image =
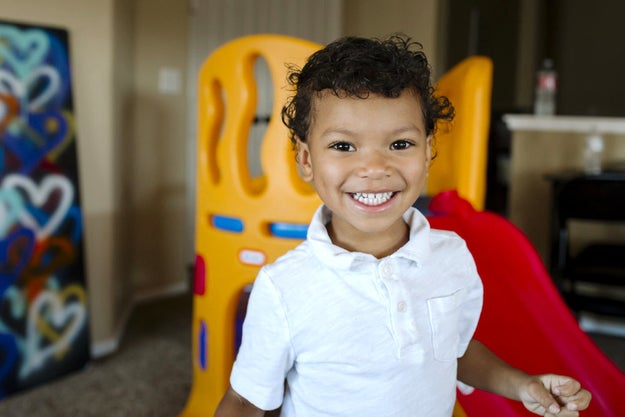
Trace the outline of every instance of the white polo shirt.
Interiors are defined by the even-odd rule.
[[[232,371],[230,382],[235,391],[261,409],[270,410],[282,406],[282,416],[312,417],[325,416],[384,417],[451,417],[454,404],[458,357],[463,355],[476,328],[482,305],[482,285],[473,260],[464,241],[453,232],[432,230],[424,216],[413,207],[403,215],[410,228],[410,240],[395,253],[382,259],[363,253],[350,252],[332,244],[325,227],[331,213],[322,205],[312,220],[306,241],[271,264],[262,268],[254,283],[243,328],[243,340]]]

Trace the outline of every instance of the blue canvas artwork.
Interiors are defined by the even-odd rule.
[[[69,53],[69,35],[65,29],[0,21],[0,399],[12,393],[35,386],[84,367],[89,360],[88,303],[84,263],[82,221],[77,167],[76,134]]]

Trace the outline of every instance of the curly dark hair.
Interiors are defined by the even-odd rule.
[[[420,99],[426,133],[428,135],[435,133],[437,119],[451,121],[454,116],[454,108],[445,96],[435,96],[431,78],[431,69],[420,43],[414,42],[406,35],[396,34],[384,40],[348,36],[337,40],[311,55],[301,71],[294,67],[289,68],[288,81],[295,91],[282,110],[282,121],[290,129],[290,140],[295,144],[298,139],[306,143],[310,127],[312,98],[324,90],[330,90],[337,96],[365,98],[371,93],[381,95],[388,98],[396,98],[406,89],[412,90]]]

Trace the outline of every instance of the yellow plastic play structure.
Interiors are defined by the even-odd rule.
[[[235,356],[235,323],[238,303],[244,288],[254,280],[259,268],[299,244],[305,236],[307,225],[320,201],[311,188],[299,178],[288,134],[280,119],[281,107],[291,93],[286,87],[287,63],[301,67],[308,56],[322,46],[304,40],[278,35],[251,35],[226,43],[211,54],[200,70],[198,81],[198,121],[196,215],[196,252],[192,333],[193,382],[188,402],[179,417],[212,416],[229,383],[229,375]],[[272,115],[261,145],[262,175],[253,179],[248,166],[248,138],[255,114],[258,95],[254,75],[254,62],[261,57],[266,61],[271,74],[274,101]],[[444,83],[445,92],[458,101],[455,108],[461,120],[463,112],[473,110],[463,107],[474,105],[472,100],[464,100],[462,92],[454,92],[452,88],[472,83],[454,76]],[[456,154],[472,147],[456,148],[443,142],[457,142],[454,133],[448,133],[440,141],[440,161],[449,145]],[[431,188],[435,191],[446,185],[456,189],[454,183],[441,181]],[[453,417],[467,417],[460,406],[456,405]],[[490,67],[477,59],[484,71],[490,71]],[[454,169],[461,181],[466,182],[465,175]],[[480,102],[479,111],[488,110],[485,103]],[[470,122],[465,122],[454,125],[454,131]],[[487,87],[478,90],[487,99]],[[440,168],[434,176],[448,174]],[[468,135],[461,134],[462,141],[469,141]],[[470,177],[485,180],[485,174]],[[481,131],[474,129],[471,134],[479,134],[482,141]],[[474,89],[466,89],[466,93],[473,94]]]
[[[202,66],[198,80],[198,134],[196,214],[196,253],[192,333],[193,385],[183,416],[211,416],[229,384],[229,375],[235,353],[235,318],[238,300],[245,286],[253,281],[260,266],[273,260],[298,244],[305,235],[306,227],[320,201],[311,188],[299,178],[287,130],[280,120],[281,108],[290,94],[286,87],[287,63],[302,66],[309,55],[321,47],[317,44],[279,35],[253,35],[229,42],[216,50]],[[256,111],[257,93],[254,74],[254,63],[260,56],[265,60],[272,76],[274,104],[271,118],[262,142],[261,153],[262,176],[252,179],[247,162],[248,137]]]
[[[487,165],[487,155],[490,118],[493,66],[491,58],[483,56],[473,56],[465,59],[456,65],[440,78],[436,87],[437,94],[447,96],[455,107],[456,113],[451,126],[439,125],[435,143],[436,143],[437,156],[430,167],[426,194],[432,196],[442,191],[456,189],[460,196],[468,200],[476,210],[483,210],[485,202]]]

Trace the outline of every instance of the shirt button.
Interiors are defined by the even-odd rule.
[[[405,301],[399,301],[397,305],[397,309],[398,311],[403,313],[404,312],[407,310],[407,305]]]
[[[388,264],[384,264],[382,268],[382,271],[385,277],[388,278],[392,276],[392,271],[393,273],[392,266]]]

